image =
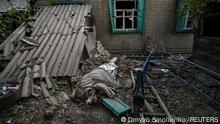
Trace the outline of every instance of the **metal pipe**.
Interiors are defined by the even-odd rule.
[[[202,66],[197,64],[185,59],[185,58],[182,57],[182,60],[185,62],[197,67],[199,69],[206,71],[209,75],[213,76],[217,79],[220,80],[220,74],[213,71]]]
[[[173,53],[169,53],[163,52],[165,53],[161,53],[167,55],[172,55],[177,57],[181,59],[179,60],[182,60],[187,63],[191,65],[195,66],[199,69],[206,71],[205,72],[219,80],[220,80],[220,74],[213,71],[209,69],[198,64],[192,62],[186,59],[182,56],[180,54],[174,55]]]
[[[211,100],[219,106],[220,106],[220,102],[215,100],[214,98],[203,92],[198,88],[195,86],[191,85],[188,81],[183,79],[177,75],[171,72],[169,72],[171,75],[180,80],[185,84],[191,87],[195,90],[202,94],[202,95],[206,97],[210,100]]]

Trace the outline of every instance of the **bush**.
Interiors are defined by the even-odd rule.
[[[0,15],[0,43],[2,43],[16,28],[29,17],[29,11],[24,10],[18,11],[14,9],[13,9],[9,11]]]

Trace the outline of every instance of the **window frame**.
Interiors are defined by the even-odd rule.
[[[113,17],[115,21],[115,30],[118,31],[125,31],[123,30],[130,31],[136,31],[137,29],[137,24],[136,24],[136,28],[134,28],[135,26],[135,22],[134,18],[136,17],[136,21],[137,23],[137,13],[136,16],[134,14],[138,12],[137,6],[138,0],[114,0],[114,17]],[[134,4],[135,8],[133,9],[116,9],[116,5],[118,1],[134,1]],[[132,24],[131,28],[125,28],[125,23],[126,25],[125,18],[129,18],[130,17],[132,18]],[[123,25],[122,29],[118,28],[117,28],[116,24],[117,26],[117,21],[116,19],[118,18],[122,18],[123,20],[122,25],[123,23]],[[132,12],[132,15],[131,16],[126,16],[125,13],[127,12]],[[117,12],[119,11],[122,12],[122,16],[117,16]]]
[[[137,14],[134,18],[136,17],[136,26],[133,26],[133,30],[132,28],[124,29],[117,29],[116,26],[116,18],[115,20],[116,12],[116,1],[135,1],[133,0],[108,0],[109,7],[110,17],[112,29],[113,34],[114,33],[121,33],[138,32],[143,32],[144,30],[145,18],[144,20],[145,16],[145,0],[135,0],[137,1],[136,4],[136,8]],[[137,28],[134,28],[135,27]]]
[[[185,17],[185,21],[183,29],[186,30],[190,30],[194,27],[193,26],[192,24],[191,27],[187,27],[187,23],[188,23],[190,16],[190,12],[187,12],[186,16]],[[191,21],[192,21],[194,20],[189,20]]]
[[[176,26],[175,31],[178,33],[192,33],[193,31],[193,24],[192,27],[186,27],[189,16],[188,13],[189,15],[189,11],[186,15],[182,16],[179,17],[177,13],[176,16]],[[179,10],[187,1],[188,0],[177,0],[177,10]],[[178,11],[177,12],[178,14]]]

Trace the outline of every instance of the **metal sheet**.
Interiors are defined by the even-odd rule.
[[[8,65],[1,75],[2,76],[13,77],[22,76],[25,66],[32,67],[37,64],[42,64],[40,63],[45,62],[46,66],[46,72],[51,76],[50,74],[55,77],[62,76],[72,76],[76,74],[84,46],[84,42],[87,36],[83,32],[83,26],[86,16],[90,13],[91,9],[91,5],[58,5],[56,6],[45,7],[38,17],[33,25],[33,32],[31,36],[39,45],[30,50],[20,51],[16,55]],[[14,62],[19,62],[15,67],[11,67],[16,63]],[[36,74],[40,76],[42,74]]]

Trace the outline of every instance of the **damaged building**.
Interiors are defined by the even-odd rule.
[[[183,52],[191,52],[192,50],[193,35],[192,32],[192,25],[189,24],[190,22],[189,16],[186,16],[181,19],[177,19],[177,7],[178,3],[177,0],[128,0],[75,0],[71,1],[67,0],[60,1],[58,0],[54,0],[54,4],[84,3],[92,5],[92,10],[93,22],[95,26],[97,40],[103,41],[104,46],[111,51],[117,52],[129,51],[127,50],[136,51],[142,51],[146,49],[147,45],[152,44],[151,41],[152,39],[159,40],[164,48],[168,51]],[[44,6],[48,4],[45,0],[39,0],[38,5]],[[117,46],[117,48],[114,47]]]
[[[204,123],[208,122],[213,123],[219,123],[220,116],[220,88],[219,59],[219,34],[218,30],[219,10],[219,3],[212,4],[214,11],[208,18],[204,19],[198,33],[194,31],[193,18],[189,12],[181,17],[177,13],[178,8],[188,0],[37,0],[32,7],[34,14],[28,18],[9,36],[0,45],[0,123],[16,124],[19,123],[54,123],[63,124],[70,123],[85,124],[92,123],[96,124],[141,123],[167,123],[171,124],[180,123]],[[7,7],[0,3],[1,8]]]

